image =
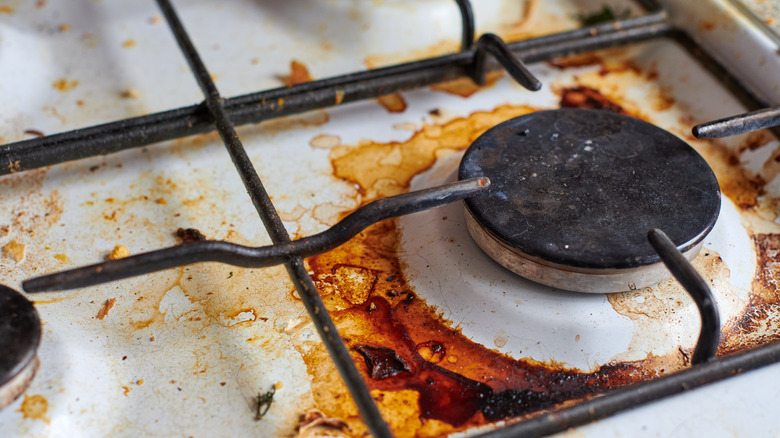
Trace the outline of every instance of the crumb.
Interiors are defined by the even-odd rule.
[[[131,48],[135,46],[136,44],[134,40],[132,39],[128,39],[122,43],[122,47],[125,48]]]
[[[115,260],[126,257],[130,256],[130,252],[129,251],[125,246],[121,245],[116,245],[109,255],[108,256],[108,260]]]
[[[58,28],[60,32],[66,32],[70,30],[70,26],[67,24],[61,24]]]
[[[151,24],[156,24],[160,23],[162,19],[161,18],[160,16],[155,16],[151,17],[150,20],[149,20]]]
[[[127,88],[120,93],[121,98],[139,100],[141,96],[140,92],[137,90],[133,88]]]
[[[97,320],[103,320],[108,313],[114,305],[116,303],[116,299],[115,298],[111,298],[111,299],[106,300],[96,316]]]
[[[7,244],[3,248],[5,253],[17,262],[21,262],[25,257],[26,245],[18,242],[16,240],[12,240]]]
[[[4,237],[9,235],[10,233],[10,226],[8,225],[3,225],[5,226],[0,226],[0,237]]]
[[[283,382],[279,381],[274,384],[274,390],[279,390],[283,388]]]
[[[63,263],[66,263],[70,261],[69,257],[65,254],[58,254],[54,255],[54,258]]]
[[[160,197],[162,198],[158,198],[155,202],[158,204],[164,205],[168,203],[167,202],[164,198]]]
[[[0,14],[11,14],[14,12],[14,8],[10,6],[0,6]]]

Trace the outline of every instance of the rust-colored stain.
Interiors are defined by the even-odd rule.
[[[281,81],[285,86],[289,86],[312,81],[312,77],[309,73],[308,68],[302,63],[294,59],[290,64],[290,73],[287,75],[280,75],[276,78]]]
[[[106,300],[102,306],[101,307],[96,316],[97,320],[102,320],[107,316],[109,311],[112,309],[116,302],[116,298],[113,298]]]
[[[400,93],[396,93],[387,95],[377,98],[377,101],[390,113],[400,113],[405,111],[407,107],[407,103],[405,101],[403,97]]]
[[[623,107],[605,96],[598,90],[585,86],[577,86],[564,89],[561,94],[561,107],[571,108],[598,109],[607,110],[623,114],[630,115]]]
[[[64,78],[60,78],[52,83],[52,87],[59,91],[64,92],[69,91],[75,88],[79,85],[79,80],[68,80]]]
[[[50,423],[50,419],[46,416],[48,409],[48,400],[42,395],[38,394],[29,396],[25,394],[24,399],[19,410],[25,419],[41,420],[48,424]]]
[[[719,354],[726,354],[760,346],[780,338],[780,293],[778,289],[780,277],[780,234],[757,234],[752,237],[755,247],[757,258],[757,265],[756,274],[753,280],[750,302],[743,314],[736,318],[724,324],[722,341],[719,350]]]

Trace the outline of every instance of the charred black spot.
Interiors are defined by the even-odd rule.
[[[198,230],[194,228],[180,228],[174,233],[181,243],[186,243],[196,241],[201,241],[206,240],[206,237]]]
[[[368,369],[369,375],[372,379],[380,380],[395,376],[401,373],[411,373],[411,370],[407,362],[402,358],[393,350],[388,347],[360,345],[355,348],[364,358]]]

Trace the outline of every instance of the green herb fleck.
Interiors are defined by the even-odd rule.
[[[629,8],[619,13],[615,13],[609,5],[603,5],[600,11],[585,15],[579,15],[578,20],[585,26],[589,26],[616,20],[621,20],[629,18],[631,14]]]
[[[273,386],[270,390],[265,393],[260,393],[256,398],[256,405],[255,420],[257,421],[261,420],[270,408],[273,401],[274,396],[275,392],[275,388]]]

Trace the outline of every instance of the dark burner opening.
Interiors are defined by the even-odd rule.
[[[720,190],[714,174],[702,157],[686,143],[670,133],[641,120],[607,111],[575,109],[561,109],[533,113],[507,121],[491,129],[477,139],[466,152],[460,164],[459,177],[465,179],[480,176],[489,177],[492,183],[486,195],[469,198],[466,202],[467,211],[496,245],[538,264],[581,272],[601,274],[608,271],[636,268],[659,263],[660,259],[645,237],[651,228],[663,229],[683,253],[695,249],[715,224],[720,209]],[[551,283],[535,278],[532,273],[529,278],[547,284]],[[632,283],[628,282],[623,290],[629,290]],[[502,264],[518,272],[499,259]]]
[[[32,303],[19,293],[10,288],[0,285],[0,409],[11,403],[15,399],[24,392],[32,379],[37,368],[37,360],[36,353],[41,337],[41,328],[38,314]]]

